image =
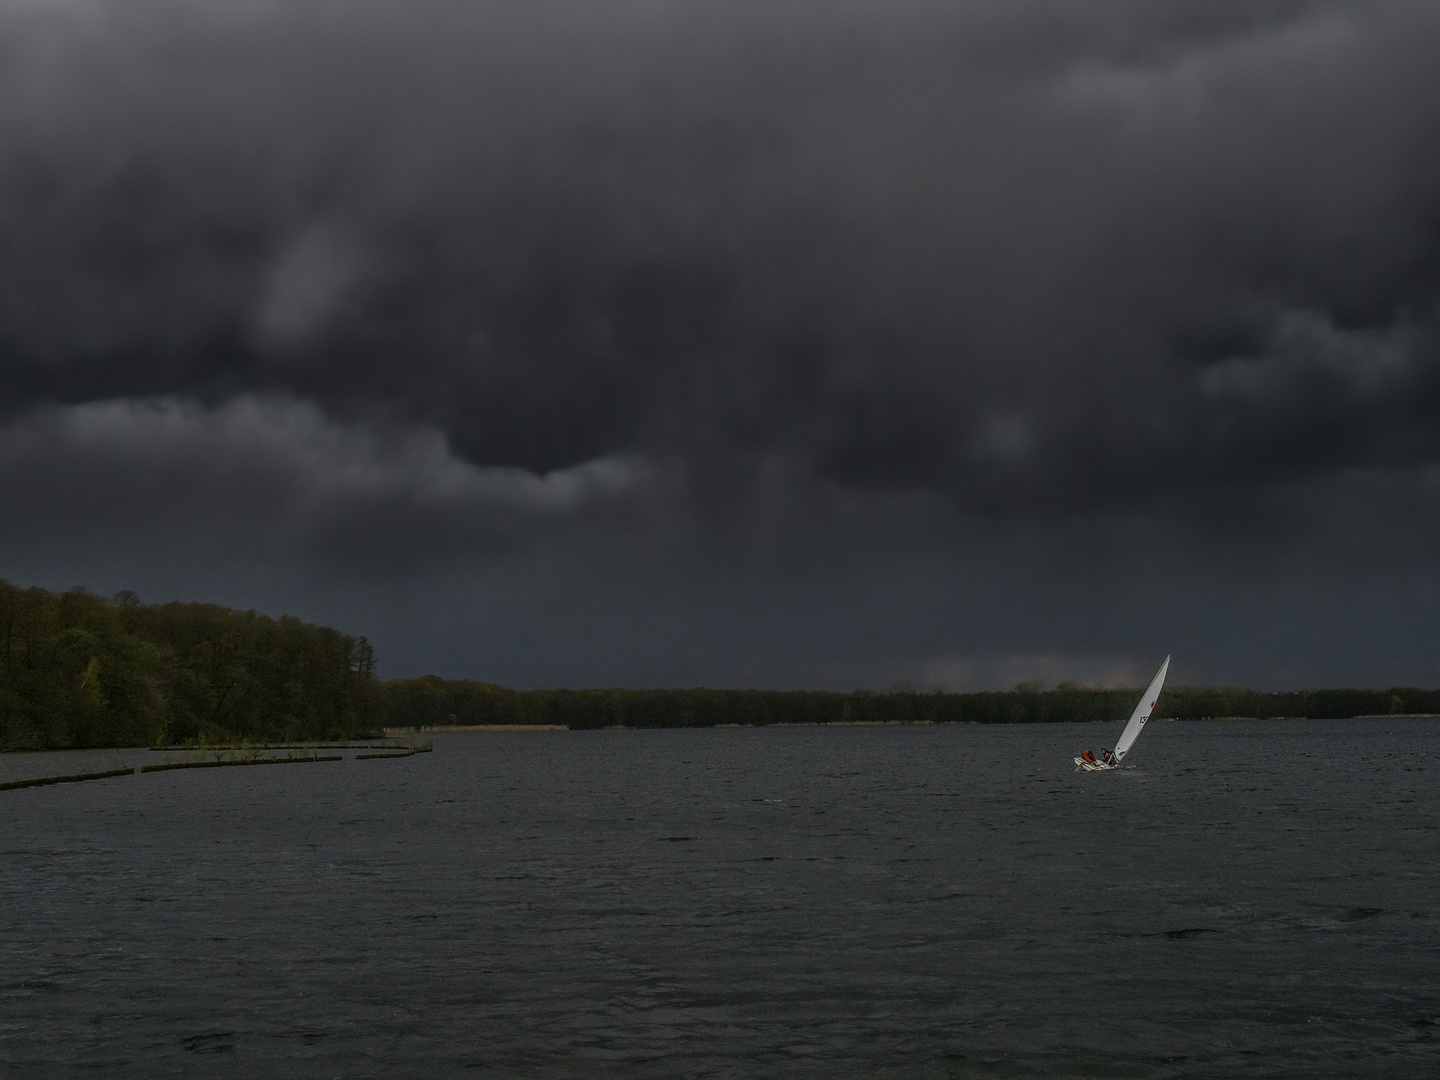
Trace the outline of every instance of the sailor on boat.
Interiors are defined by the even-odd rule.
[[[1155,708],[1167,674],[1171,659],[1167,656],[1128,721],[1113,752],[1107,748],[1102,748],[1101,758],[1097,760],[1091,750],[1087,749],[1073,759],[1078,771],[1097,771],[1117,768],[1132,748]]]

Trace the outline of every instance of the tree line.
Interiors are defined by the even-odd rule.
[[[783,691],[690,689],[678,690],[557,690],[517,691],[490,684],[430,677],[390,681],[382,685],[387,723],[394,727],[563,724],[573,729],[687,727],[742,725],[870,723],[1020,723],[1118,721],[1129,716],[1142,689],[1093,689],[1066,684],[1047,690],[1024,683],[1009,691],[966,693]],[[1362,715],[1427,712],[1440,713],[1440,692],[1405,688],[1381,691],[1329,690],[1271,693],[1229,688],[1179,688],[1163,691],[1154,715],[1184,719],[1239,717],[1347,718]]]
[[[0,579],[0,749],[45,749],[231,741],[311,741],[379,733],[385,722],[372,649],[365,639],[286,616],[277,619],[211,604],[185,603],[145,605],[127,591],[107,600],[78,589],[62,593],[14,586]]]
[[[378,681],[373,650],[366,639],[285,616],[276,619],[211,604],[181,603],[146,605],[128,591],[106,599],[78,589],[59,593],[0,582],[0,749],[46,749],[218,742],[314,741],[379,735],[385,726],[563,725],[572,729],[869,723],[1011,723],[1119,721],[1132,711],[1139,689],[1094,689],[1065,684],[1049,690],[1027,683],[1003,692],[960,693],[625,689],[519,691],[479,682],[425,677]],[[1240,717],[1341,718],[1372,714],[1440,713],[1440,691],[1401,688],[1383,691],[1331,690],[1267,693],[1240,688],[1173,688],[1162,693],[1155,715],[1189,719]]]

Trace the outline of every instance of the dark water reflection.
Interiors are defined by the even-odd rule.
[[[638,731],[437,736],[435,753],[401,760],[167,773],[0,794],[0,1069],[8,1076],[424,1077],[1321,1076],[1440,1076],[1440,797],[1436,791],[1440,723],[1404,721],[1154,724],[1121,773],[1074,774],[1068,759],[1114,730],[1074,726]]]

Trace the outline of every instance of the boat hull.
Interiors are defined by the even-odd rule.
[[[1118,763],[1112,764],[1096,761],[1094,762],[1088,761],[1081,757],[1077,756],[1073,760],[1080,770],[1089,771],[1107,771],[1121,767]]]

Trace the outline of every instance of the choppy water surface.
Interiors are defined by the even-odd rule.
[[[437,736],[435,753],[401,760],[170,772],[0,794],[0,1071],[9,1076],[438,1077],[466,1075],[591,1077],[1440,1076],[1440,722],[1402,721],[1154,723],[1120,773],[1074,774],[1069,757],[1119,728],[1067,726],[628,731]]]

